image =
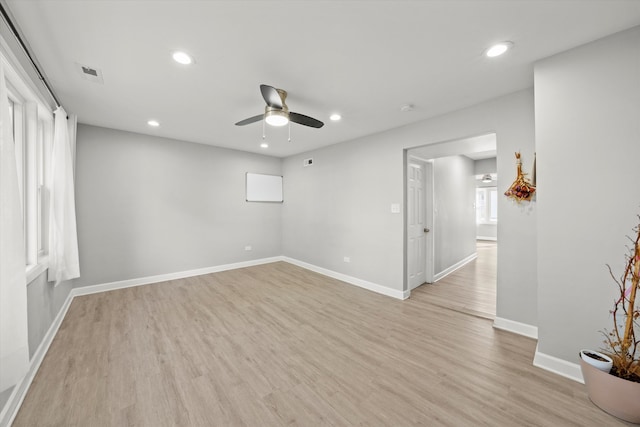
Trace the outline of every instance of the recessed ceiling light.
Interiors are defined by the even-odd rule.
[[[336,113],[335,113],[330,116],[330,120],[334,121],[338,121],[341,120],[341,115]]]
[[[191,56],[184,52],[180,51],[175,51],[172,56],[174,60],[175,61],[181,64],[186,65],[193,63],[193,59]]]
[[[509,41],[505,41],[505,42],[498,43],[492,46],[488,49],[486,50],[485,54],[486,56],[491,58],[499,56],[503,54],[509,50],[513,45],[513,43]]]
[[[161,124],[156,120],[150,120],[146,123],[150,126],[155,127],[157,127]]]

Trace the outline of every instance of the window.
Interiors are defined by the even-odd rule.
[[[15,106],[15,102],[11,99],[8,100],[9,106],[9,111],[10,121],[12,125],[11,127],[12,129],[12,137],[15,133],[14,112]]]
[[[50,155],[53,138],[53,111],[27,85],[27,79],[22,77],[3,57],[0,51],[0,58],[5,64],[5,75],[9,98],[9,110],[15,150],[24,229],[27,284],[47,269],[48,225],[48,196],[49,192],[48,173]]]
[[[45,110],[34,102],[27,102],[24,106],[25,130],[23,163],[24,201],[25,246],[26,252],[27,271],[34,269],[42,271],[46,260],[48,241],[48,206],[49,194],[48,171],[51,146],[53,135],[53,120],[51,112]]]
[[[23,113],[22,108],[23,104],[14,89],[7,83],[8,95],[9,111],[12,135],[15,151],[19,190],[23,215],[23,224],[25,221],[25,202],[24,191],[25,183],[24,164],[25,150],[23,126]],[[27,239],[25,230],[25,241]]]
[[[497,211],[498,196],[497,195],[497,187],[484,187],[482,188],[476,188],[476,222],[479,224],[493,224],[497,223],[498,216]]]
[[[53,133],[51,121],[40,118],[38,121],[38,132],[36,142],[36,189],[37,233],[37,252],[39,258],[47,254],[48,242],[49,195],[47,181],[52,135]]]

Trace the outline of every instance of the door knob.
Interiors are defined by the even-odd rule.
[[[427,233],[431,230],[428,228],[424,228],[424,232]]]

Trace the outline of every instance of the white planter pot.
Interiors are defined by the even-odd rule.
[[[582,359],[580,363],[583,376],[589,397],[592,402],[606,412],[614,416],[631,423],[640,424],[640,383],[622,379],[596,369],[591,365]]]
[[[612,367],[613,363],[612,359],[608,356],[597,351],[584,349],[580,351],[580,358],[591,365],[600,370],[604,372],[609,373]],[[607,361],[602,361],[588,356],[584,353],[591,353],[596,355],[606,360]]]

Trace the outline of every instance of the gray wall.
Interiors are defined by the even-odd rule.
[[[539,282],[539,351],[575,363],[577,351],[582,348],[600,348],[602,340],[599,330],[611,327],[609,312],[618,289],[608,274],[605,264],[609,263],[618,277],[622,271],[626,244],[640,212],[640,193],[637,187],[640,177],[640,26],[630,30],[543,60],[535,65],[536,132],[538,160],[538,227],[539,241],[538,260]]]
[[[29,349],[30,358],[32,358],[60,310],[64,304],[72,288],[71,281],[63,282],[56,286],[51,283],[47,282],[47,272],[40,275],[27,286],[28,331]]]
[[[450,156],[433,160],[434,190],[434,223],[433,227],[435,252],[434,257],[434,272],[435,276],[476,252],[476,228],[474,204],[475,200],[475,190],[474,161],[464,156]]]
[[[79,125],[77,137],[76,201],[81,277],[73,281],[76,287],[197,269],[281,255],[281,203],[249,203],[245,201],[245,172],[281,174],[281,160],[277,158],[86,125]],[[254,249],[248,252],[243,248],[250,244]]]
[[[474,163],[474,173],[477,175],[492,173],[497,173],[497,159],[494,157],[491,158],[475,160]]]
[[[37,277],[27,285],[27,305],[29,357],[32,359],[36,351],[41,344],[45,336],[62,307],[72,289],[71,282],[64,282],[54,287],[52,283],[47,283],[47,271]],[[3,410],[14,388],[13,387],[1,393],[0,394],[0,412]],[[18,402],[13,401],[13,406]]]
[[[525,161],[532,158],[534,150],[534,111],[533,90],[527,90],[429,120],[284,159],[285,193],[288,197],[283,206],[283,251],[285,255],[325,268],[397,290],[403,290],[405,271],[403,256],[405,248],[403,215],[390,213],[391,203],[404,203],[404,149],[497,132],[498,187],[508,186],[515,175],[514,151],[522,151]],[[536,222],[535,202],[525,208],[510,203],[503,196],[499,200],[501,248],[498,255],[498,289],[497,316],[532,325],[537,325]],[[303,168],[303,158],[314,157],[314,166]],[[352,263],[343,263],[343,256],[350,256]]]

